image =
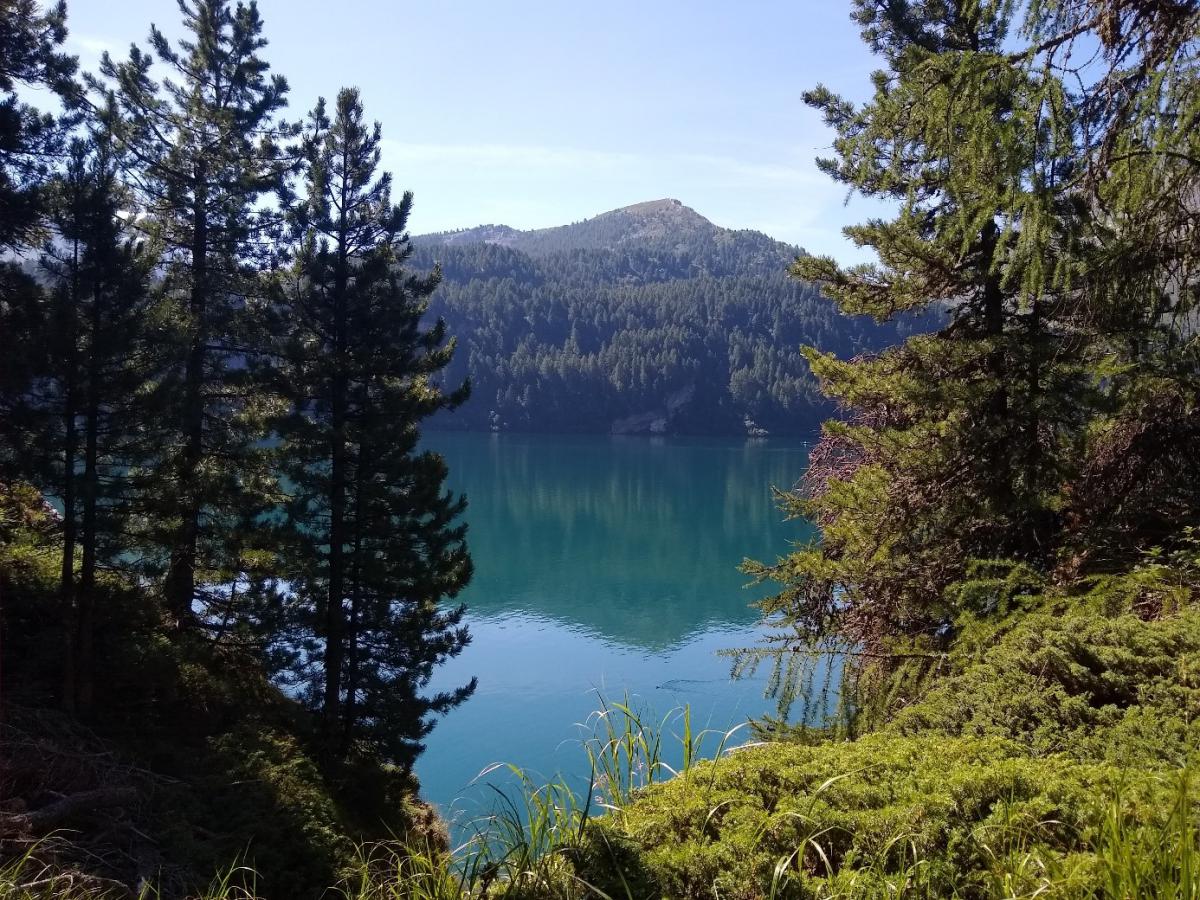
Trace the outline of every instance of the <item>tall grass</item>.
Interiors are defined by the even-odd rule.
[[[95,875],[51,866],[40,859],[43,848],[53,857],[53,848],[45,848],[44,843],[35,844],[0,866],[0,900],[128,900],[133,894],[123,883]],[[235,862],[226,869],[216,874],[205,889],[194,896],[194,900],[257,900],[256,874],[251,867]],[[161,900],[160,890],[151,885],[143,885],[136,893],[137,900]]]
[[[589,839],[589,824],[599,815],[615,830],[629,832],[627,817],[640,792],[661,780],[682,779],[687,791],[712,789],[713,779],[700,777],[697,762],[727,753],[735,732],[694,731],[686,706],[656,720],[626,700],[605,703],[589,718],[590,736],[582,742],[592,773],[587,792],[579,793],[561,778],[542,784],[514,765],[496,765],[481,773],[482,778],[503,770],[516,777],[515,789],[496,789],[493,812],[474,822],[474,831],[450,853],[426,839],[392,842],[362,847],[350,872],[327,897],[350,900],[635,900],[624,873],[613,871],[608,893],[578,876],[571,862]],[[1132,799],[1118,795],[1108,799],[1086,835],[1056,820],[1033,820],[1015,808],[1000,808],[972,837],[988,865],[964,889],[973,897],[1111,900],[1200,900],[1200,801],[1195,792],[1196,767],[1180,770],[1165,787],[1170,801],[1164,816],[1136,816]],[[837,782],[861,774],[859,770],[831,777],[810,794],[807,809],[793,813],[801,837],[793,850],[779,859],[761,895],[770,900],[801,895],[825,898],[887,898],[961,895],[946,861],[923,856],[913,835],[902,832],[868,858],[831,859],[831,830],[818,814],[818,802]],[[102,878],[56,873],[40,864],[36,846],[0,868],[0,900],[98,900],[119,895]],[[194,900],[256,900],[254,872],[237,863],[219,875]],[[145,889],[138,900],[159,900],[155,891]]]
[[[474,885],[464,878],[463,872],[455,870],[444,852],[425,841],[378,845],[361,848],[353,870],[333,893],[343,900],[462,900],[472,895]]]
[[[7,900],[47,900],[58,897],[70,897],[73,888],[65,877],[58,876],[48,868],[38,863],[36,855],[37,847],[34,845],[0,868],[0,898]],[[88,895],[76,892],[75,896],[83,897]],[[93,892],[92,896],[102,896]]]
[[[563,777],[541,784],[517,766],[498,763],[481,773],[481,779],[499,770],[515,775],[516,790],[495,790],[493,812],[474,824],[474,833],[445,865],[458,872],[458,897],[481,897],[489,892],[516,896],[608,898],[604,892],[574,875],[566,859],[585,844],[588,823],[598,815],[620,818],[642,790],[669,778],[681,778],[690,784],[694,768],[701,759],[724,754],[740,726],[725,732],[693,728],[690,707],[678,707],[658,719],[626,696],[620,703],[600,698],[599,708],[581,725],[589,735],[581,742],[591,771],[586,790],[577,792]],[[422,893],[413,900],[425,900]]]
[[[1179,772],[1174,781],[1171,806],[1166,820],[1157,826],[1134,823],[1125,813],[1119,798],[1109,806],[1102,821],[1097,849],[1102,875],[1102,896],[1117,898],[1144,898],[1148,900],[1200,900],[1200,819],[1194,787],[1196,769],[1189,767]]]
[[[336,892],[341,900],[468,900],[487,896],[619,900],[575,875],[568,858],[585,844],[588,824],[597,816],[618,817],[643,789],[668,778],[690,779],[700,759],[723,754],[737,731],[694,730],[689,708],[676,708],[661,718],[654,718],[626,697],[620,702],[602,701],[583,726],[589,734],[581,743],[591,769],[586,790],[576,790],[562,777],[542,783],[517,766],[499,763],[486,768],[475,781],[484,781],[498,772],[514,776],[515,786],[506,789],[490,786],[494,794],[491,812],[470,824],[470,836],[449,854],[424,841],[378,845],[361,849],[355,867]]]
[[[690,783],[695,764],[705,758],[717,758],[724,755],[735,735],[747,725],[740,725],[724,732],[713,729],[694,731],[689,706],[676,707],[655,723],[644,709],[635,708],[627,695],[623,702],[610,702],[600,697],[600,707],[590,717],[584,727],[590,727],[591,737],[583,742],[590,764],[593,783],[600,791],[596,801],[607,813],[622,813],[640,791],[665,778],[681,778]],[[678,769],[666,762],[663,754],[669,742],[678,745],[680,761]],[[705,743],[715,739],[715,745],[710,754],[705,752]]]
[[[801,895],[830,900],[887,900],[904,897],[981,897],[1003,900],[1200,900],[1200,800],[1195,791],[1196,768],[1190,765],[1171,776],[1167,788],[1170,804],[1166,817],[1152,822],[1140,821],[1128,800],[1119,793],[1104,804],[1097,833],[1089,839],[1075,832],[1073,841],[1063,836],[1075,829],[1056,819],[1037,819],[1009,804],[1001,805],[992,820],[976,829],[973,842],[989,864],[972,885],[947,883],[963,873],[948,872],[936,861],[920,853],[910,833],[900,833],[869,858],[860,858],[836,871],[826,850],[831,830],[811,814],[816,801],[837,781],[858,773],[848,773],[827,780],[811,794],[807,813],[791,813],[800,826],[800,838],[794,850],[777,861],[766,896],[770,900],[796,895],[797,881],[807,881]],[[802,873],[825,872],[824,878],[803,878]],[[1074,844],[1073,852],[1063,853],[1062,847]]]
[[[457,852],[464,876],[465,892],[472,895],[482,894],[495,885],[518,886],[536,895],[564,888],[570,893],[570,879],[561,854],[579,844],[592,812],[592,780],[582,800],[562,777],[540,785],[527,773],[512,764],[490,768],[485,775],[497,768],[506,769],[518,778],[517,790],[495,788],[495,806],[492,814],[477,822],[474,837]]]

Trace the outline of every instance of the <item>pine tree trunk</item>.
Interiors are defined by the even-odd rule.
[[[1022,464],[1030,483],[1037,484],[1040,480],[1040,471],[1045,463],[1043,448],[1040,440],[1042,387],[1042,358],[1044,333],[1041,304],[1036,297],[1032,302],[1029,318],[1028,350],[1030,357],[1027,386],[1028,395],[1025,404],[1029,411],[1028,420],[1023,426],[1024,435],[1022,441],[1024,451]],[[1042,552],[1050,543],[1050,535],[1055,526],[1056,514],[1040,502],[1032,511],[1033,518],[1030,524],[1026,554],[1031,557]]]
[[[344,544],[345,540],[344,517],[345,494],[344,397],[338,394],[345,389],[341,377],[335,377],[333,383],[330,504],[330,532],[328,586],[325,628],[326,635],[324,717],[327,735],[332,743],[339,730],[341,715],[341,679],[344,662]]]
[[[346,190],[343,176],[334,293],[333,376],[331,386],[331,435],[330,528],[328,590],[325,627],[326,635],[324,713],[326,737],[331,748],[338,742],[341,731],[341,684],[344,661],[344,608],[345,584],[344,571],[346,474],[345,470],[347,385],[346,381],[347,269],[347,244],[345,208]]]
[[[88,711],[94,699],[94,624],[97,554],[98,453],[100,356],[101,307],[104,287],[98,282],[94,285],[91,315],[91,347],[88,363],[88,382],[85,415],[85,450],[83,482],[82,559],[79,587],[76,641],[77,651],[77,704],[80,711]]]
[[[1015,506],[1015,497],[1012,468],[1009,455],[1011,435],[1007,363],[1004,347],[1000,344],[1004,336],[1004,297],[1000,273],[994,270],[995,255],[999,239],[999,228],[993,219],[985,226],[982,235],[982,270],[984,281],[983,307],[985,336],[998,344],[990,353],[987,362],[988,369],[996,385],[988,402],[988,413],[992,430],[992,462],[995,467],[994,489],[1002,514],[1009,514]]]
[[[68,388],[64,418],[66,429],[64,448],[63,503],[63,541],[60,576],[59,595],[64,632],[63,707],[69,711],[74,711],[77,683],[77,648],[73,635],[76,616],[74,574],[75,555],[77,546],[77,510],[74,469],[76,461],[78,439],[72,385]]]
[[[346,687],[345,691],[346,695],[340,739],[339,756],[344,757],[348,755],[354,737],[355,723],[357,712],[357,694],[359,687],[359,628],[361,613],[361,597],[356,585],[351,589],[351,605],[349,617]]]
[[[179,628],[186,628],[192,616],[202,500],[197,482],[197,472],[203,460],[204,412],[204,366],[207,349],[207,271],[208,237],[206,168],[202,160],[197,166],[193,212],[193,227],[191,254],[193,269],[189,308],[192,324],[189,350],[186,362],[183,410],[184,442],[179,474],[179,495],[181,502],[181,521],[166,582],[166,596],[168,611]]]
[[[341,738],[340,757],[348,755],[354,739],[360,677],[360,629],[362,613],[361,574],[362,534],[361,530],[363,481],[363,448],[359,446],[354,489],[355,505],[353,524],[354,539],[352,552],[353,566],[350,589],[351,605],[349,617],[346,692],[346,697]]]
[[[79,250],[77,240],[73,252],[70,294],[64,314],[62,337],[66,351],[66,369],[64,381],[63,419],[64,433],[63,458],[63,545],[61,563],[59,594],[64,634],[64,656],[62,698],[63,707],[71,712],[75,707],[77,668],[76,648],[74,642],[75,602],[74,577],[75,555],[77,543],[76,460],[78,450],[77,405],[77,333],[76,310],[79,294],[78,282]]]

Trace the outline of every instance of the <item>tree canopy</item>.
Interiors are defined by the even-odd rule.
[[[444,324],[426,315],[439,272],[411,272],[407,228],[411,194],[392,204],[389,175],[378,171],[380,128],[367,126],[358,92],[344,89],[330,118],[321,103],[305,128],[286,119],[287,81],[269,69],[258,6],[229,0],[179,0],[183,37],[174,44],[151,26],[148,51],[133,45],[124,61],[103,56],[99,74],[76,79],[74,59],[63,55],[65,6],[43,10],[30,0],[0,4],[0,248],[16,252],[0,261],[0,328],[19,336],[0,368],[0,472],[7,497],[30,485],[62,508],[55,624],[62,651],[58,703],[85,718],[112,700],[104,674],[119,665],[96,636],[146,628],[145,622],[118,623],[100,603],[113,578],[155,597],[160,639],[207,662],[229,653],[284,685],[296,685],[320,726],[321,759],[328,765],[362,756],[410,768],[436,718],[466,698],[472,688],[427,695],[433,669],[468,643],[460,607],[441,605],[465,586],[471,572],[462,517],[466,500],[444,490],[445,463],[418,443],[424,419],[460,404],[467,388],[442,390],[441,374],[455,354]],[[63,108],[51,116],[18,103],[15,90],[33,84],[53,88]]]
[[[894,3],[857,0],[853,7],[864,38],[882,60],[871,99],[859,107],[820,86],[805,96],[836,131],[835,155],[819,163],[830,176],[863,194],[894,200],[897,214],[846,229],[853,241],[876,252],[878,263],[845,268],[828,258],[798,258],[792,275],[817,282],[844,311],[883,319],[934,306],[949,316],[945,328],[855,361],[809,350],[813,370],[844,415],[826,424],[803,490],[785,497],[786,508],[821,525],[820,540],[752,573],[784,582],[784,590],[763,609],[779,625],[775,657],[790,664],[815,652],[848,652],[853,672],[874,676],[931,665],[973,620],[1005,614],[1007,584],[1083,583],[1127,571],[1153,548],[1180,548],[1200,509],[1200,458],[1196,454],[1198,381],[1194,223],[1198,165],[1196,53],[1200,11],[1191,3],[1045,2],[1022,4],[965,0]]]
[[[802,251],[756,232],[722,230],[686,207],[660,201],[602,214],[583,223],[530,232],[484,228],[417,239],[417,258],[424,265],[441,264],[444,278],[431,307],[459,337],[463,349],[448,370],[454,378],[471,378],[473,399],[438,427],[527,431],[716,434],[808,434],[830,410],[800,350],[811,343],[844,358],[881,349],[928,325],[915,315],[882,326],[865,317],[847,319],[821,300],[813,286],[787,282],[785,268]]]

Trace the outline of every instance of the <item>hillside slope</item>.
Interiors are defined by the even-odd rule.
[[[256,895],[274,900],[315,900],[356,864],[358,844],[410,833],[436,846],[443,838],[434,812],[418,800],[413,776],[366,754],[354,753],[344,764],[324,759],[314,716],[271,681],[252,639],[180,633],[162,617],[160,599],[142,582],[115,572],[105,572],[96,585],[96,690],[90,710],[67,710],[60,701],[64,616],[58,578],[62,549],[62,519],[34,489],[0,479],[0,596],[4,611],[0,675],[0,897],[4,900],[126,900],[201,896],[215,875],[238,865],[253,867]],[[231,889],[222,898],[249,896]]]
[[[787,279],[787,266],[802,250],[757,232],[723,229],[675,199],[636,204],[569,225],[526,232],[495,224],[416,238],[415,267],[443,266],[444,280],[434,299],[432,313],[442,316],[461,347],[448,376],[473,380],[473,397],[465,407],[439,423],[440,427],[479,430],[557,431],[603,433],[722,434],[806,433],[830,412],[799,350],[807,344],[848,357],[892,345],[916,327],[912,321],[887,326],[843,317],[810,286]]]

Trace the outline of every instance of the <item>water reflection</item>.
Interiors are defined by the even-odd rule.
[[[802,445],[744,441],[448,434],[433,440],[450,465],[451,485],[469,496],[470,547],[476,566],[476,578],[464,597],[474,616],[491,617],[525,611],[582,629],[614,644],[658,650],[681,643],[690,636],[720,624],[745,624],[755,617],[747,604],[762,592],[748,592],[737,566],[745,556],[769,557],[787,550],[789,540],[805,540],[811,531],[802,523],[783,523],[770,491],[772,486],[791,486],[802,472],[806,454]]]
[[[588,771],[577,728],[597,706],[597,692],[616,699],[627,694],[659,714],[688,703],[696,727],[724,730],[775,709],[764,695],[765,677],[734,682],[717,651],[756,642],[755,611],[747,605],[766,589],[747,590],[737,566],[744,557],[772,558],[812,533],[804,523],[784,523],[770,488],[794,484],[807,459],[803,444],[741,441],[458,434],[436,434],[429,440],[449,462],[451,487],[469,495],[469,542],[477,572],[462,598],[468,605],[473,644],[438,672],[432,689],[451,688],[478,675],[477,694],[438,723],[417,766],[423,794],[453,818],[479,813],[495,795],[472,779],[493,762],[513,762],[548,778],[560,772],[585,789]]]

